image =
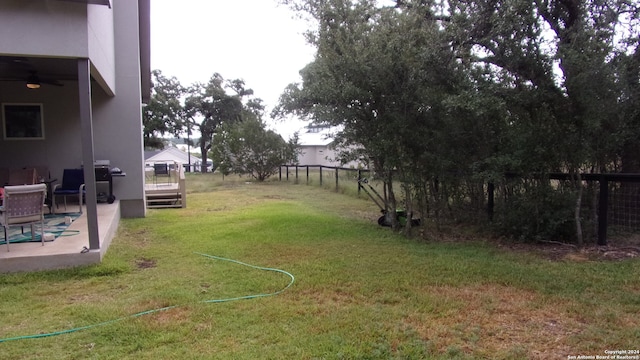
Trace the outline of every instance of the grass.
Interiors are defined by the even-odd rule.
[[[640,339],[636,316],[640,309],[640,263],[637,259],[617,262],[555,261],[501,250],[480,239],[461,242],[418,242],[404,238],[374,224],[379,212],[372,202],[309,186],[275,182],[257,184],[233,177],[222,179],[208,175],[189,174],[188,209],[151,210],[145,219],[124,219],[107,255],[99,266],[26,274],[12,274],[0,276],[0,338],[60,331],[125,318],[110,324],[62,335],[0,343],[1,358],[20,359],[388,359],[478,359],[566,358],[570,355],[604,355],[604,349],[636,349]],[[216,255],[256,265],[289,271],[297,278],[293,286],[277,296],[221,303],[205,301],[278,291],[291,281],[287,276],[199,256],[193,252]],[[178,307],[133,318],[128,315],[174,305]]]

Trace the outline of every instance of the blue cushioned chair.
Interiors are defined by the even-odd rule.
[[[82,213],[82,209],[85,192],[84,174],[83,169],[64,169],[63,175],[62,184],[56,184],[53,189],[53,202],[52,207],[54,214],[57,207],[56,202],[56,196],[63,196],[64,200],[65,210],[66,212],[67,204],[66,197],[70,195],[78,197],[79,205],[79,213]]]

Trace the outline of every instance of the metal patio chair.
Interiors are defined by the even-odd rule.
[[[52,211],[55,213],[57,208],[56,199],[57,196],[63,196],[64,200],[65,212],[67,207],[67,196],[77,196],[79,204],[79,213],[83,213],[82,209],[85,192],[84,173],[84,169],[64,169],[63,174],[62,184],[56,184],[53,189]]]
[[[41,237],[42,245],[44,245],[44,215],[45,201],[47,190],[45,184],[37,184],[33,185],[4,186],[4,197],[3,204],[0,208],[0,224],[4,230],[4,237],[7,247],[7,251],[9,251],[9,240],[7,230],[8,226],[18,226],[31,225],[31,231],[32,241],[35,241],[35,236],[34,225],[40,222],[41,228]]]

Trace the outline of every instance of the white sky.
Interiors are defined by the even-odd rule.
[[[229,80],[240,78],[245,81],[245,86],[254,90],[254,96],[262,99],[267,107],[267,116],[276,104],[279,96],[289,83],[300,81],[299,70],[313,60],[314,49],[307,45],[302,34],[307,27],[305,22],[294,17],[294,13],[274,0],[151,0],[151,68],[161,70],[166,77],[175,76],[184,87],[197,82],[207,82],[216,71]],[[303,122],[293,120],[286,123],[274,123],[273,127],[286,139],[294,132],[305,126]]]

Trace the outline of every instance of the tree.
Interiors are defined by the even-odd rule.
[[[215,141],[211,150],[212,158],[219,165],[219,169],[225,174],[233,173],[242,174],[249,174],[258,181],[263,181],[278,171],[280,165],[296,161],[297,138],[295,137],[287,143],[280,135],[271,130],[266,129],[265,123],[257,116],[248,116],[241,122],[224,124],[218,128],[214,137]]]
[[[456,63],[436,22],[424,19],[424,13],[399,11],[393,8],[379,7],[375,1],[301,1],[296,4],[310,13],[318,22],[318,29],[309,35],[309,39],[319,49],[315,60],[301,71],[303,84],[291,84],[282,96],[274,115],[293,113],[316,122],[338,126],[343,129],[336,140],[343,148],[354,149],[343,157],[363,157],[370,162],[377,175],[384,183],[387,212],[394,213],[397,205],[394,181],[409,186],[418,179],[418,169],[422,177],[420,181],[428,181],[445,173],[449,164],[440,154],[442,147],[438,140],[442,140],[447,129],[442,126],[447,123],[443,99],[453,91],[460,76],[456,76]],[[410,198],[410,188],[402,188],[405,198]],[[407,201],[405,205],[410,213],[412,202]]]
[[[159,69],[152,72],[152,94],[149,103],[144,107],[142,112],[143,118],[143,134],[145,147],[152,148],[163,148],[164,144],[162,140],[162,135],[169,134],[177,136],[184,128],[182,99],[186,90],[175,77],[166,78]]]
[[[189,95],[185,102],[185,112],[187,117],[191,123],[201,134],[198,145],[200,146],[202,157],[202,172],[207,172],[207,155],[212,146],[213,136],[217,128],[224,124],[230,124],[241,120],[244,106],[242,102],[243,97],[254,94],[252,90],[244,88],[244,82],[241,80],[234,80],[227,83],[220,74],[215,73],[211,78],[207,84],[197,83],[192,86],[188,91]],[[225,87],[230,88],[236,93],[231,95],[226,93]]]
[[[552,171],[612,171],[640,166],[638,117],[640,9],[637,3],[624,0],[398,0],[394,6],[380,6],[376,0],[282,0],[295,9],[309,15],[318,26],[307,34],[309,42],[318,48],[315,60],[301,71],[303,83],[290,85],[282,96],[275,115],[294,113],[315,122],[342,126],[343,131],[337,139],[346,145],[355,145],[358,152],[368,158],[383,180],[391,208],[395,207],[393,180],[400,180],[406,199],[413,197],[431,211],[447,211],[458,220],[462,214],[455,209],[481,208],[485,181],[502,181],[507,171],[543,179]],[[581,201],[582,181],[575,179],[576,207]],[[547,180],[537,180],[530,182],[542,188],[550,188]],[[580,236],[580,213],[575,211],[576,235]],[[539,219],[523,215],[535,223]]]
[[[602,172],[633,168],[626,156],[634,152],[633,158],[638,158],[637,132],[628,129],[638,129],[635,116],[627,116],[626,100],[634,100],[621,84],[629,79],[626,71],[630,55],[638,52],[638,44],[640,8],[637,3],[621,0],[572,0],[550,1],[515,0],[507,3],[500,1],[461,1],[448,1],[452,21],[445,24],[445,29],[454,36],[457,52],[467,55],[472,66],[490,68],[489,75],[495,78],[501,77],[507,80],[497,89],[508,100],[510,140],[503,149],[519,154],[513,160],[520,164],[525,173],[543,175],[550,171],[568,171],[576,175],[574,183],[576,196],[574,217],[576,239],[581,245],[582,237],[580,206],[582,202],[583,185],[579,175],[582,172]],[[635,84],[639,81],[636,71]]]

